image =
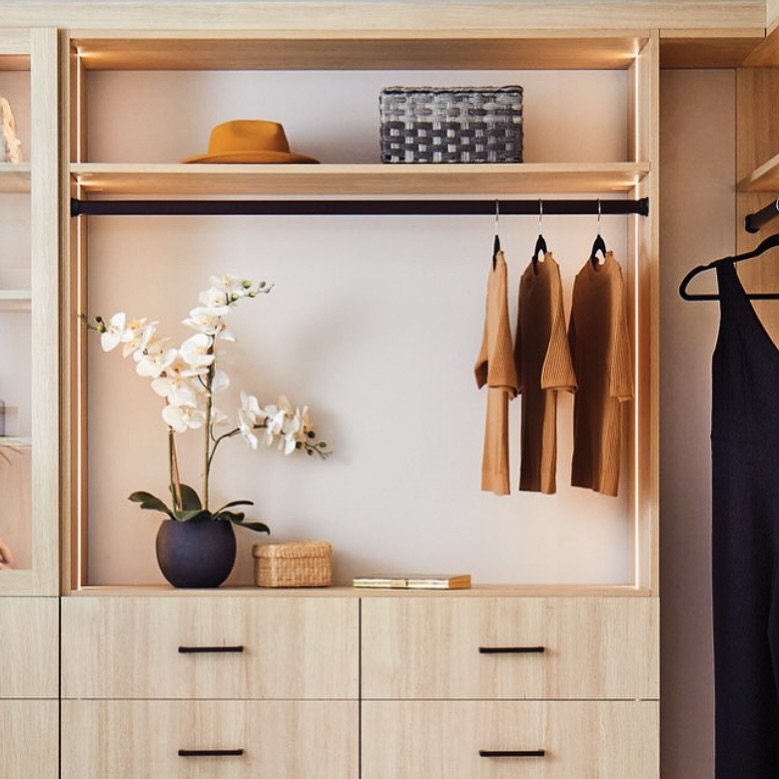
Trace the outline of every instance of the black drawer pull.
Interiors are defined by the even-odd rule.
[[[541,653],[545,653],[545,647],[541,646],[518,646],[516,647],[479,647],[479,652],[483,654],[520,654]]]
[[[244,646],[240,645],[238,646],[197,646],[199,647],[181,646],[178,647],[178,652],[182,654],[222,653],[244,653]]]
[[[209,750],[205,749],[201,750],[179,749],[177,754],[181,757],[223,757],[242,756],[244,753],[244,749],[227,749],[221,750],[215,749]]]
[[[480,749],[478,754],[482,757],[494,758],[543,757],[545,756],[545,750],[541,749],[535,750],[486,750]]]

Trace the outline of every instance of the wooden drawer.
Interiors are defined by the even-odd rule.
[[[64,698],[197,698],[252,699],[358,698],[358,604],[355,598],[259,596],[77,597],[62,599],[62,686]]]
[[[175,777],[214,779],[257,776],[291,779],[356,779],[358,770],[358,702],[345,701],[64,701],[62,713],[62,777],[76,779]],[[241,755],[204,756],[202,751],[243,750]],[[200,752],[198,756],[180,756],[179,749]]]
[[[5,779],[58,779],[58,770],[59,704],[57,700],[0,700],[0,775]]]
[[[562,698],[655,699],[659,694],[658,631],[658,604],[654,598],[486,598],[456,597],[379,597],[363,599],[362,690],[365,698],[411,699],[434,698],[539,699]],[[508,649],[527,651],[484,654],[481,650]]]
[[[0,698],[58,698],[58,675],[59,599],[42,597],[0,597]],[[2,768],[2,758],[0,758],[0,771]]]
[[[658,703],[653,701],[629,702],[625,701],[368,701],[362,704],[362,762],[364,779],[438,779],[496,779],[508,777],[528,779],[656,779],[659,775]],[[543,751],[543,756],[480,756],[480,750],[503,752],[520,751],[528,752]]]

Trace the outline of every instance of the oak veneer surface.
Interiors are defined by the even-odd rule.
[[[0,775],[5,779],[56,779],[59,775],[58,747],[59,733],[59,703],[55,700],[0,700]]]
[[[358,603],[357,599],[293,598],[286,599],[193,597],[188,599],[124,597],[120,598],[68,598],[62,600],[62,689],[64,698],[202,698],[243,699],[358,698]],[[244,646],[244,652],[193,654],[179,653],[179,647]]]
[[[658,599],[492,599],[470,600],[454,598],[446,601],[416,600],[367,600],[362,603],[362,698],[413,699],[513,698],[522,699],[561,698],[657,698],[659,693],[658,648]],[[480,647],[518,647],[544,647],[544,653],[500,654],[480,654]]]
[[[658,702],[601,701],[597,702],[434,701],[367,701],[362,704],[362,775],[368,779],[505,779],[512,776],[527,779],[571,779],[584,777],[602,779],[657,779],[659,751],[656,735],[659,717]],[[545,750],[544,757],[481,757],[480,750]]]
[[[47,597],[0,597],[0,698],[58,698],[58,673],[59,603],[57,598]],[[3,776],[3,761],[0,757],[0,776]]]
[[[358,775],[358,703],[343,701],[196,701],[64,701],[62,716],[62,777],[69,779],[140,779],[150,777],[162,779],[221,779],[259,776],[274,779],[356,779]],[[181,757],[178,750],[245,750],[242,755],[214,757]]]

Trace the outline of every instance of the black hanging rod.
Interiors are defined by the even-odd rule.
[[[649,216],[649,198],[642,198],[637,200],[437,200],[87,200],[71,199],[71,216],[91,215],[132,216],[266,215],[270,216],[347,215],[398,215],[402,216],[419,215],[495,215],[497,202],[501,215],[551,215],[618,215],[635,214]]]
[[[779,215],[779,197],[758,211],[746,215],[744,225],[745,230],[750,233],[757,233],[766,224],[771,221]]]

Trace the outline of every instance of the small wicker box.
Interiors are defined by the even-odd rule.
[[[331,585],[331,544],[320,541],[302,541],[296,542],[273,544],[254,544],[251,550],[255,559],[255,585],[262,587],[325,587]]]
[[[522,163],[523,140],[522,119],[523,87],[514,85],[501,87],[457,87],[443,88],[421,87],[392,87],[383,89],[380,94],[381,143],[381,160],[386,163]]]

